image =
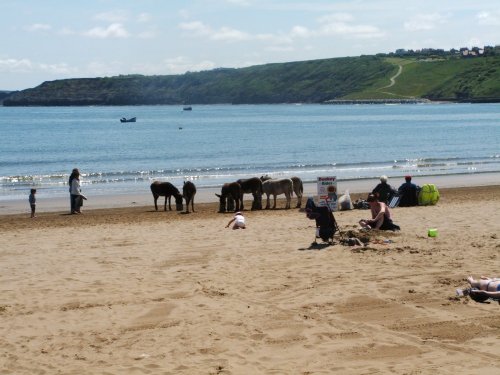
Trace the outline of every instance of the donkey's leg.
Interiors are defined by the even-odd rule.
[[[296,193],[297,197],[297,203],[296,208],[301,208],[302,200],[302,193],[298,192],[300,193]]]
[[[155,194],[153,194],[154,200],[155,210],[158,211],[157,201],[159,196]]]
[[[240,206],[239,211],[243,211],[244,209],[243,198],[244,200],[244,193],[241,193],[240,198]]]

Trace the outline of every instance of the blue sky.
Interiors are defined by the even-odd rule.
[[[0,90],[14,90],[33,87],[50,80],[79,77],[99,77],[123,74],[161,75],[213,69],[220,67],[243,67],[258,64],[371,54],[393,51],[398,48],[417,49],[428,47],[445,49],[500,44],[500,4],[498,0],[414,0],[352,0],[348,1],[326,0],[292,1],[268,0],[85,0],[0,0]]]

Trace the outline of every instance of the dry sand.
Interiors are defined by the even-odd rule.
[[[467,275],[499,276],[499,239],[500,185],[475,188],[441,189],[441,199],[437,206],[393,209],[393,217],[403,230],[398,233],[370,233],[368,247],[312,246],[315,225],[299,209],[246,212],[247,230],[224,229],[232,214],[218,214],[216,203],[198,204],[196,213],[154,212],[151,206],[141,207],[88,210],[82,215],[45,212],[32,221],[25,215],[0,215],[1,248],[0,253],[0,374],[429,374],[499,374],[500,362],[500,304],[481,304],[455,296],[455,288],[465,287]],[[369,211],[355,210],[335,213],[340,229],[358,235],[356,222]],[[427,228],[438,228],[438,238],[427,238]]]

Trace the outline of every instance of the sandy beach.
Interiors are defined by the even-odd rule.
[[[440,188],[441,198],[436,206],[392,209],[394,220],[403,229],[399,232],[359,233],[357,222],[370,214],[366,209],[336,212],[335,217],[343,233],[368,239],[368,246],[311,246],[315,232],[314,223],[298,209],[284,210],[282,199],[277,210],[245,211],[248,227],[244,231],[224,228],[233,215],[217,213],[217,203],[200,198],[195,213],[155,212],[149,195],[147,203],[121,207],[85,207],[84,215],[68,215],[65,210],[41,210],[33,221],[24,211],[0,215],[0,318],[0,374],[478,374],[497,374],[500,367],[500,305],[495,302],[482,304],[456,296],[455,289],[467,286],[466,276],[499,276],[500,235],[499,231],[500,185]],[[439,230],[436,239],[427,237],[429,227]],[[353,199],[367,191],[358,186]]]

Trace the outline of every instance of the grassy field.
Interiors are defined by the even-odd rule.
[[[395,66],[389,77],[378,80],[371,86],[362,91],[350,93],[343,98],[348,99],[365,99],[374,98],[378,99],[399,98],[438,98],[461,99],[482,97],[487,98],[500,96],[500,58],[496,57],[463,59],[459,58],[442,59],[386,58],[387,62]],[[394,85],[387,87],[390,83],[390,78],[398,72],[400,65],[402,69],[401,74],[396,77]]]

